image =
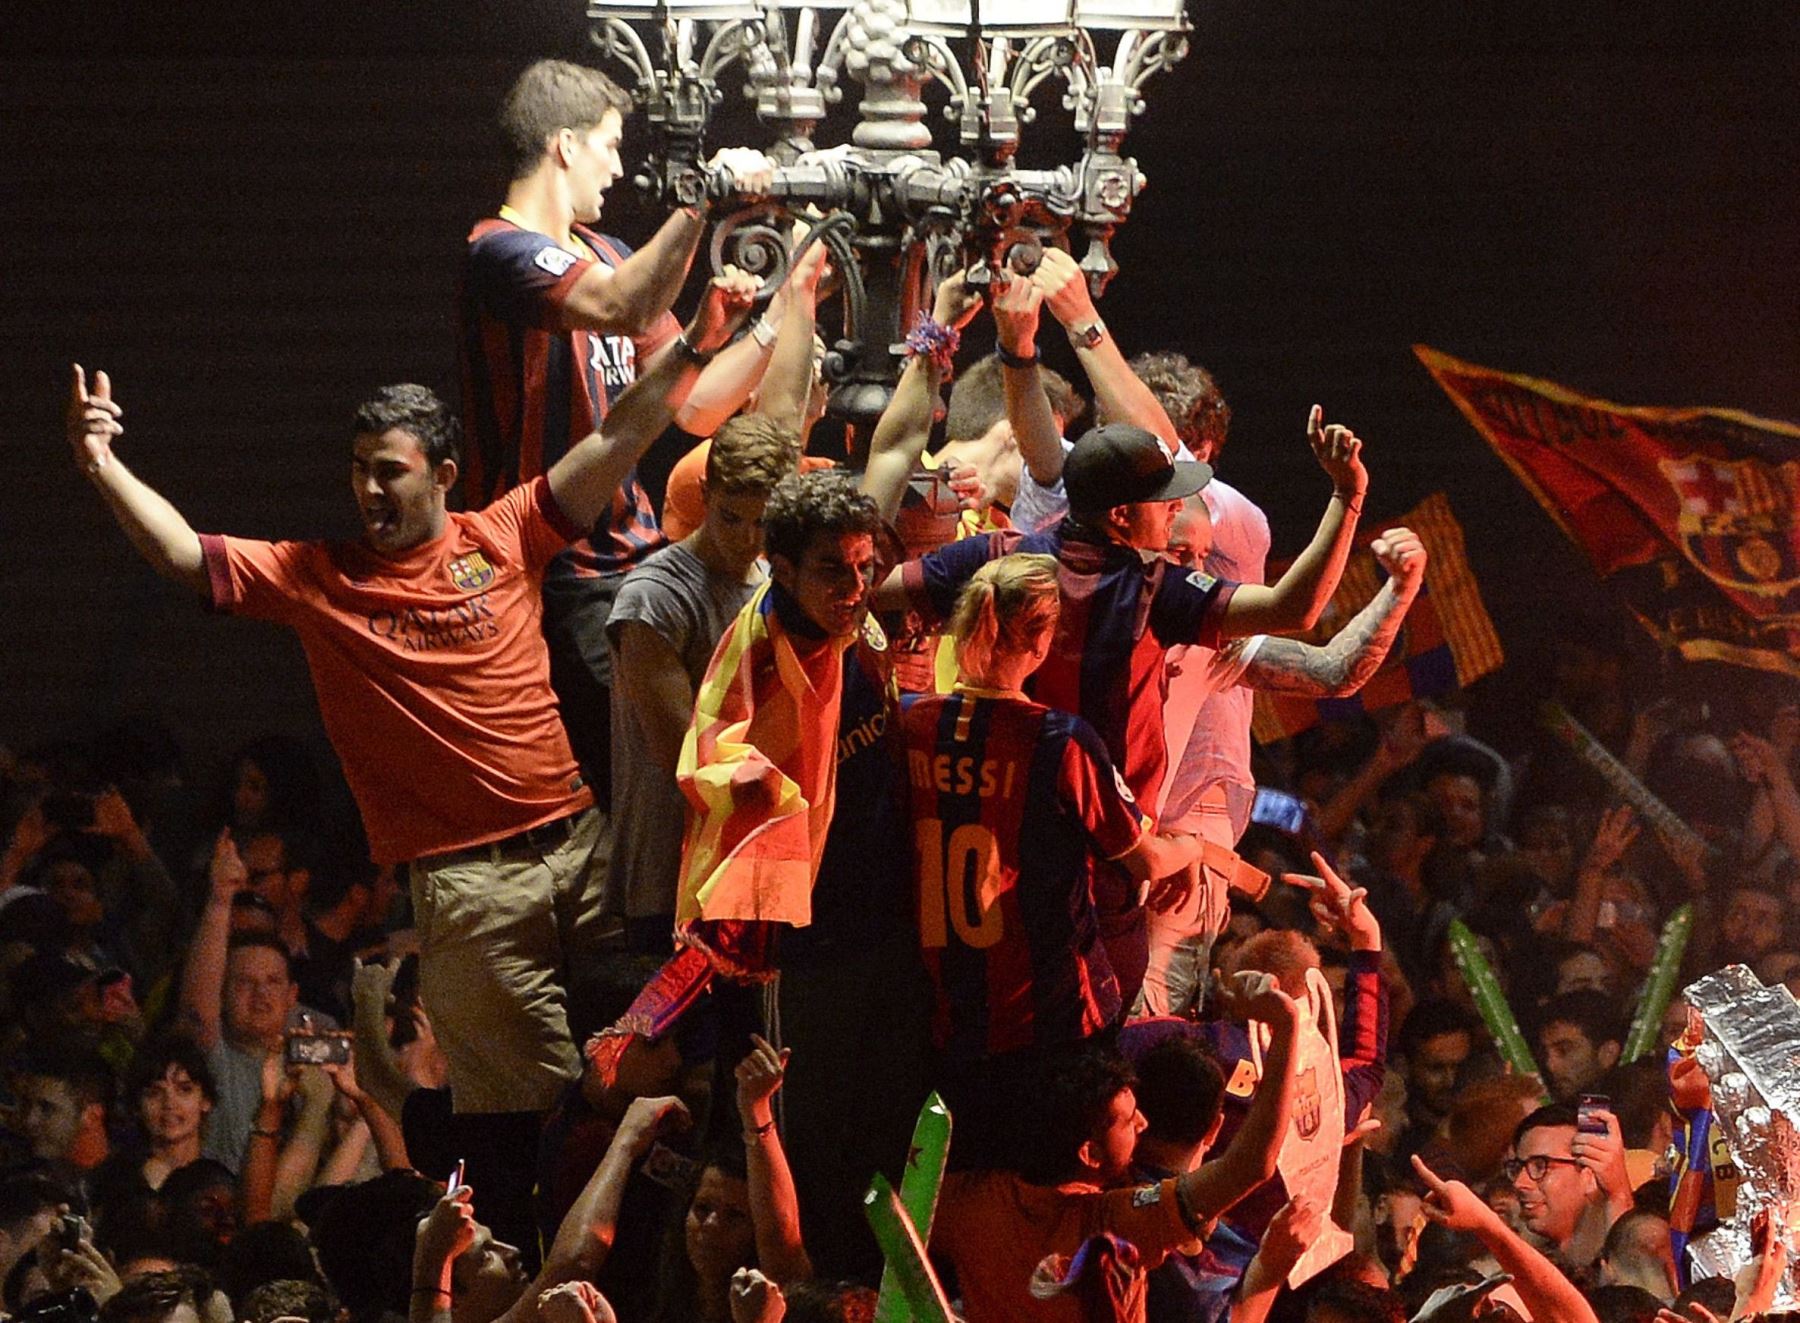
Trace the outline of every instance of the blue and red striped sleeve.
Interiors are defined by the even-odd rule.
[[[1372,1103],[1381,1090],[1385,1075],[1388,1029],[1388,995],[1380,974],[1382,952],[1354,951],[1350,952],[1339,1047],[1345,1090],[1346,1126],[1354,1125],[1366,1105]]]
[[[1225,610],[1238,585],[1230,581],[1218,579],[1200,570],[1184,571],[1165,563],[1159,566],[1159,578],[1153,590],[1149,619],[1151,632],[1164,647],[1198,644],[1215,648],[1221,646]]]
[[[504,321],[552,330],[564,327],[562,304],[586,270],[596,264],[597,258],[582,258],[566,250],[545,235],[519,228],[502,220],[485,221],[472,232],[466,275],[470,295],[485,312]]]
[[[1092,727],[1077,718],[1069,718],[1066,742],[1063,749],[1060,786],[1064,799],[1102,858],[1113,861],[1133,850],[1149,823],[1110,758],[1103,743]]]
[[[998,531],[953,542],[901,566],[901,583],[911,609],[918,612],[928,624],[936,624],[948,618],[962,589],[982,565],[1008,553],[1019,539],[1012,531]]]

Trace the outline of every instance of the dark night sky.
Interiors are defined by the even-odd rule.
[[[1394,5],[1228,0],[1192,10],[1196,31],[1188,62],[1150,88],[1150,112],[1128,142],[1152,182],[1115,247],[1123,269],[1102,308],[1126,349],[1177,346],[1215,369],[1236,412],[1224,473],[1270,510],[1278,554],[1303,542],[1326,490],[1304,449],[1301,422],[1314,399],[1368,438],[1373,515],[1392,515],[1437,488],[1450,493],[1508,649],[1523,670],[1558,629],[1635,629],[1410,356],[1414,341],[1628,403],[1732,406],[1778,417],[1800,417],[1800,113],[1800,10],[1791,5]],[[500,196],[490,111],[522,62],[586,49],[579,3],[195,4],[13,4],[0,17],[0,161],[7,242],[0,254],[0,425],[12,477],[0,491],[8,743],[79,730],[125,712],[162,714],[210,753],[271,725],[317,732],[299,649],[266,626],[208,619],[141,569],[66,459],[58,424],[64,366],[72,357],[112,369],[132,427],[125,454],[202,528],[271,536],[348,531],[344,470],[348,407],[369,384],[412,377],[448,388],[453,379],[452,308],[461,235]],[[1026,158],[1062,151],[1061,109],[1047,104]],[[653,223],[620,189],[607,222],[629,239]],[[755,125],[736,119],[714,141],[763,142]]]

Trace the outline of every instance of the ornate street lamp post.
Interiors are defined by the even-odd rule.
[[[744,93],[774,137],[767,151],[779,164],[771,193],[720,218],[710,253],[715,267],[729,261],[778,283],[790,260],[789,235],[796,219],[811,228],[806,242],[824,242],[844,280],[843,330],[827,359],[833,410],[863,438],[886,402],[899,371],[901,343],[941,278],[960,267],[979,283],[1007,262],[1028,271],[1045,241],[1070,245],[1096,294],[1117,270],[1108,243],[1145,181],[1121,147],[1149,79],[1185,57],[1187,25],[1180,0],[859,0],[849,5],[788,0],[589,0],[592,39],[605,59],[625,66],[651,129],[651,151],[635,182],[646,194],[671,206],[733,200],[731,181],[706,171],[702,148],[728,69],[742,67]],[[1022,128],[1035,121],[1034,92],[1055,78],[1084,147],[1076,161],[1044,170],[1014,165]],[[922,92],[934,80],[950,93],[945,115],[958,125],[958,149],[948,156],[933,149]],[[858,118],[845,145],[819,150],[813,132],[844,99],[844,80],[859,84]]]

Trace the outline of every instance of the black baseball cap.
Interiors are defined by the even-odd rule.
[[[1071,509],[1080,512],[1098,512],[1120,505],[1181,499],[1199,492],[1212,478],[1212,468],[1204,462],[1176,460],[1160,438],[1144,429],[1128,423],[1112,422],[1091,429],[1076,441],[1064,461],[1063,478]]]

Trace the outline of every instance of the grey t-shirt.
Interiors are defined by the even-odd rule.
[[[261,1050],[249,1051],[233,1045],[222,1035],[207,1053],[207,1064],[213,1075],[217,1092],[216,1103],[206,1122],[201,1155],[221,1162],[235,1173],[241,1171],[248,1140],[262,1102],[261,1074],[263,1057]],[[298,1029],[309,1016],[313,1030],[338,1030],[338,1023],[329,1015],[297,1005],[288,1016],[288,1029]]]
[[[644,698],[633,692],[629,676],[617,663],[620,626],[631,620],[643,624],[664,639],[677,654],[692,686],[698,689],[720,637],[765,576],[760,566],[749,578],[734,578],[711,571],[683,541],[657,551],[625,577],[612,608],[606,632],[614,654],[612,700],[612,829],[614,836],[607,887],[607,909],[634,918],[673,914],[685,821],[685,801],[673,776],[652,764],[637,720]]]

